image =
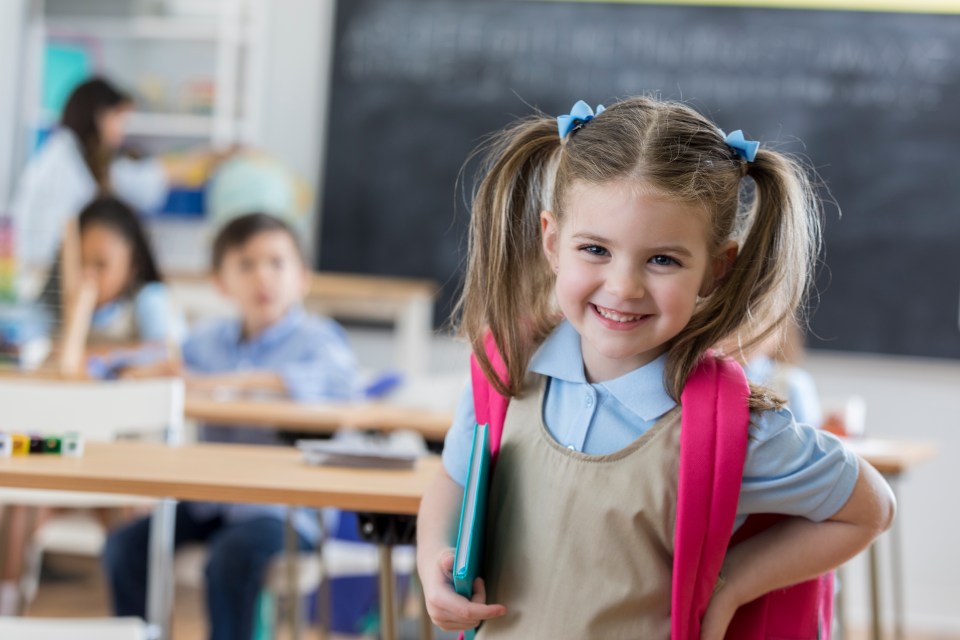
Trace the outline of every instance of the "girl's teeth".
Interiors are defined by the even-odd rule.
[[[624,323],[638,320],[642,316],[625,316],[599,306],[596,306],[599,313],[605,318]]]

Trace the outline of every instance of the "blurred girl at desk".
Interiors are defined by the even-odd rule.
[[[185,326],[175,310],[139,220],[131,209],[115,198],[104,197],[93,201],[80,211],[76,233],[68,233],[61,253],[38,301],[52,334],[58,331],[64,299],[70,292],[75,307],[87,306],[71,316],[71,322],[83,325],[74,331],[67,329],[64,334],[77,333],[77,344],[62,346],[61,360],[73,362],[68,368],[81,367],[86,345],[128,344],[148,342],[160,346],[151,353],[137,350],[138,357],[166,358],[168,344],[181,340]],[[3,574],[0,578],[0,615],[11,614],[19,608],[21,596],[28,601],[35,591],[39,568],[35,562],[24,562],[29,542],[37,528],[47,520],[52,511],[45,508],[34,508],[33,525],[28,527],[27,511],[14,505],[8,505],[5,516],[12,522]],[[104,524],[114,519],[108,510],[98,514]],[[17,588],[17,579],[25,586]]]
[[[93,78],[77,86],[67,100],[60,123],[28,163],[16,187],[12,208],[17,230],[17,256],[27,267],[46,266],[53,260],[64,224],[99,194],[115,194],[141,213],[156,211],[164,204],[170,182],[182,182],[196,172],[196,163],[218,159],[217,155],[204,151],[193,152],[190,161],[152,158],[136,160],[119,154],[133,105],[132,99],[103,78]]]
[[[182,370],[176,362],[128,371],[130,377],[184,372],[190,390],[260,391],[286,395],[296,400],[349,399],[353,393],[358,368],[343,331],[333,320],[308,315],[301,305],[308,288],[308,269],[294,234],[285,223],[269,215],[257,213],[236,218],[225,226],[214,242],[212,263],[216,285],[238,307],[239,317],[219,320],[192,331],[183,347]],[[251,639],[256,601],[270,560],[283,549],[285,506],[181,503],[177,509],[175,545],[197,540],[209,544],[206,597],[213,640]],[[148,522],[146,518],[111,533],[103,556],[112,593],[114,612],[121,616],[145,616]],[[260,444],[281,444],[273,430],[238,426],[203,426],[199,437],[205,441]],[[299,508],[292,518],[302,550],[315,547],[319,533],[316,512]]]
[[[89,318],[88,344],[178,343],[186,328],[176,311],[145,233],[135,213],[121,201],[112,197],[101,197],[89,203],[78,215],[78,238],[66,237],[63,251],[49,277],[40,298],[41,307],[53,315],[52,322],[56,324],[67,293],[74,287],[89,288],[93,308]]]

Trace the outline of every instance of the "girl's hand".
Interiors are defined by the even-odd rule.
[[[724,640],[727,629],[735,614],[739,605],[733,598],[730,590],[721,587],[712,597],[701,624],[700,640]]]
[[[421,576],[424,588],[427,610],[433,622],[442,629],[448,631],[462,631],[474,628],[483,620],[498,617],[506,614],[506,608],[502,605],[485,603],[486,597],[484,581],[478,577],[474,584],[473,597],[469,600],[454,591],[452,584],[452,571],[454,559],[453,549],[445,549],[438,557],[434,571],[428,576]]]

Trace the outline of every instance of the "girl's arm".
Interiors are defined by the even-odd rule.
[[[417,568],[424,590],[428,613],[435,624],[444,630],[457,631],[474,628],[483,620],[504,615],[507,611],[503,605],[486,603],[485,587],[482,578],[477,578],[472,599],[468,600],[454,591],[452,584],[452,571],[454,551],[450,543],[456,527],[456,520],[463,498],[463,489],[442,468],[425,493],[421,502],[417,525]]]
[[[723,565],[724,586],[714,595],[704,617],[701,635],[701,640],[722,640],[736,609],[768,592],[807,580],[841,565],[864,549],[891,524],[895,513],[895,500],[889,487],[877,471],[861,458],[856,484],[850,497],[842,508],[829,519],[819,523],[800,517],[789,518],[731,548],[728,552]]]

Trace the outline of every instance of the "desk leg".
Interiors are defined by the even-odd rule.
[[[834,597],[834,630],[837,632],[831,635],[836,640],[847,640],[846,619],[846,596],[845,591],[850,588],[846,576],[845,565],[842,565],[835,570]]]
[[[392,546],[384,543],[378,544],[380,569],[379,582],[381,636],[382,640],[397,640],[397,614],[395,590],[395,580],[392,556]]]
[[[882,626],[880,600],[880,585],[878,551],[878,540],[874,540],[868,550],[868,560],[870,579],[871,618],[872,640],[882,640]]]
[[[285,541],[287,592],[287,597],[290,629],[294,640],[299,640],[302,636],[298,572],[299,549],[297,532],[293,524],[294,507],[289,507],[286,512],[285,531]]]
[[[147,622],[149,626],[149,635],[156,640],[170,640],[171,634],[170,626],[172,618],[173,588],[173,578],[172,574],[175,522],[177,501],[173,499],[161,499],[154,508],[150,526],[147,598]]]
[[[894,622],[894,640],[905,640],[905,616],[904,583],[901,540],[900,522],[902,515],[898,514],[893,521],[890,531],[891,562]],[[899,506],[900,500],[898,493],[896,478],[888,476],[889,484]]]

